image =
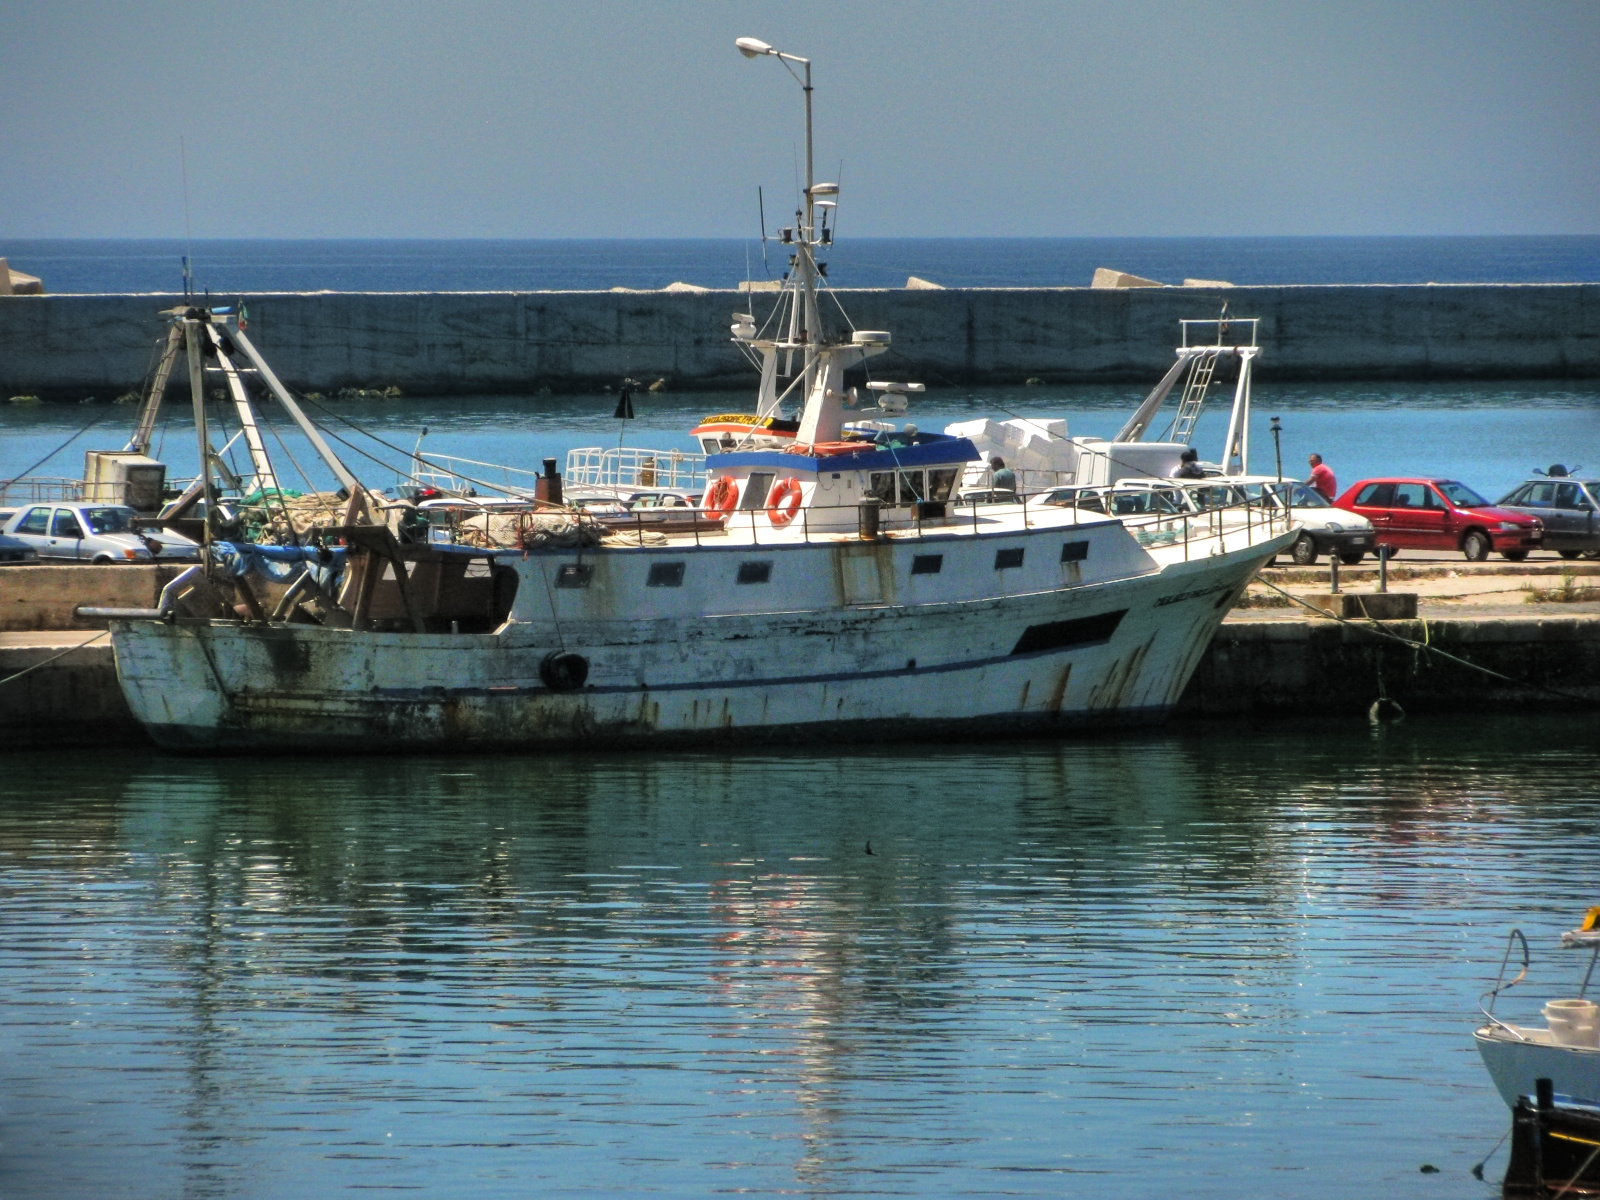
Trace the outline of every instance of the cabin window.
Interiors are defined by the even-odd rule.
[[[927,474],[928,484],[927,500],[937,502],[946,502],[950,500],[955,489],[960,472],[958,468],[930,469]]]
[[[915,504],[925,499],[924,490],[926,486],[924,472],[920,471],[909,471],[899,473],[899,503],[903,505]]]
[[[737,584],[764,584],[770,581],[772,561],[759,561],[744,562],[739,565],[737,580]]]
[[[593,564],[564,564],[557,568],[556,585],[559,588],[587,588],[590,584],[594,569]]]
[[[911,571],[911,575],[939,574],[942,569],[942,555],[938,554],[931,555],[916,555],[913,559]]]
[[[775,477],[773,472],[753,472],[748,478],[740,506],[741,510],[755,510],[764,508]]]
[[[875,472],[870,474],[870,484],[867,495],[878,499],[887,505],[894,505],[896,501],[896,487],[895,472]]]
[[[660,562],[651,564],[647,580],[647,587],[682,587],[685,570],[685,562]]]
[[[1086,541],[1067,542],[1062,547],[1061,563],[1070,563],[1086,561],[1089,551],[1089,543]]]
[[[710,437],[703,437],[701,440],[704,452],[709,455],[713,455],[720,452],[720,448],[717,439]]]
[[[1025,552],[1023,548],[1000,549],[996,553],[994,566],[996,570],[1019,568],[1023,565]]]

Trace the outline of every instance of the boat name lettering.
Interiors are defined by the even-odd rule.
[[[1204,588],[1187,591],[1158,599],[1155,603],[1156,608],[1190,600],[1204,598],[1229,589],[1233,584],[1226,583]]]

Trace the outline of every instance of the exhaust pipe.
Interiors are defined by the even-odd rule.
[[[80,605],[74,607],[73,612],[76,617],[87,619],[166,620],[173,611],[180,594],[185,588],[202,570],[202,564],[194,564],[165,585],[155,608],[131,608],[88,606]]]

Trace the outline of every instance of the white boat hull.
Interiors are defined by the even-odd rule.
[[[1506,1105],[1514,1109],[1518,1096],[1534,1096],[1536,1081],[1541,1078],[1550,1078],[1556,1095],[1593,1104],[1600,1103],[1600,1049],[1553,1044],[1547,1029],[1516,1027],[1522,1039],[1494,1026],[1486,1026],[1475,1031],[1474,1039],[1487,1069]]]
[[[905,579],[891,604],[812,604],[799,610],[626,618],[617,611],[647,594],[617,585],[608,600],[602,581],[634,568],[642,552],[599,566],[590,594],[551,591],[548,570],[560,554],[509,559],[521,575],[514,618],[493,634],[364,632],[295,625],[264,626],[215,621],[118,621],[113,626],[118,673],[133,713],[162,746],[210,750],[314,745],[342,750],[564,747],[685,741],[887,740],[987,732],[1026,733],[1083,724],[1156,720],[1175,706],[1231,601],[1290,534],[1205,557],[1096,582],[1064,583],[1018,594],[916,603]],[[585,686],[555,692],[541,682],[540,663],[555,649],[581,652],[590,662]],[[1122,529],[1109,524],[1093,535],[1107,557],[1141,553]],[[835,586],[796,558],[797,590],[800,571],[819,590]],[[684,613],[704,612],[705,598],[685,594]],[[726,589],[742,602],[754,589]]]

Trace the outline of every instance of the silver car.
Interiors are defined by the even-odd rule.
[[[1574,559],[1586,554],[1591,557],[1600,556],[1600,521],[1596,515],[1600,505],[1600,480],[1551,476],[1525,481],[1500,501],[1497,506],[1539,518],[1544,524],[1543,548],[1557,551],[1563,558]]]
[[[128,562],[175,561],[196,561],[201,547],[189,538],[163,530],[137,530],[135,509],[124,506],[96,504],[42,504],[19,509],[6,524],[2,532],[34,548],[42,560],[77,561],[105,564]]]

